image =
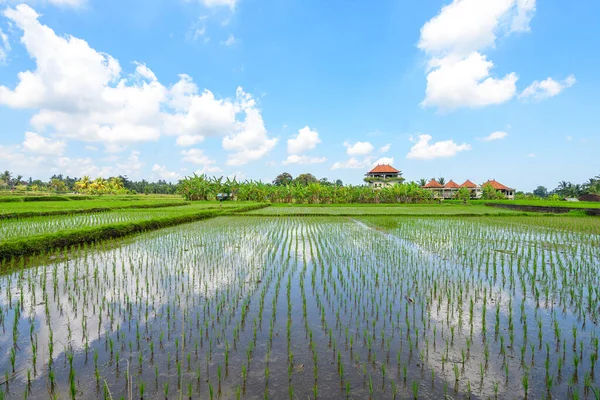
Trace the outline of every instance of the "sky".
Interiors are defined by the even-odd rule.
[[[103,176],[126,175],[132,179],[176,181],[193,173],[269,181],[284,170],[294,176],[306,172],[351,184],[361,184],[365,173],[377,164],[390,164],[402,171],[407,180],[442,177],[461,183],[467,179],[481,183],[492,178],[518,190],[530,191],[542,184],[552,190],[561,181],[583,182],[600,173],[599,53],[600,43],[600,4],[594,1],[478,0],[369,1],[349,0],[39,0],[26,1],[0,0],[0,169],[45,180],[53,174]]]

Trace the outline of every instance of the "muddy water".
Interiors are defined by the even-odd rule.
[[[591,311],[597,304],[597,291],[588,295],[588,283],[568,281],[569,273],[577,272],[589,278],[597,268],[598,250],[583,235],[549,234],[542,229],[497,227],[473,222],[410,219],[389,232],[349,218],[216,218],[143,235],[116,244],[81,247],[47,260],[37,259],[17,273],[0,277],[0,386],[7,398],[70,398],[142,398],[229,398],[327,398],[399,398],[486,397],[524,398],[523,376],[528,376],[528,398],[584,396],[586,380],[594,387],[598,381],[598,365],[593,371],[590,355],[596,353],[600,330]],[[546,266],[543,274],[540,265],[550,259],[557,269]],[[568,244],[553,249],[547,242]],[[535,289],[542,293],[538,302]]]

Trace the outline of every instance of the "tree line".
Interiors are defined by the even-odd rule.
[[[63,176],[62,174],[51,176],[48,181],[44,181],[30,178],[26,179],[21,175],[16,175],[9,171],[4,171],[0,176],[0,190],[7,190],[21,192],[28,192],[77,193],[103,195],[103,194],[177,194],[178,184],[171,183],[164,180],[159,180],[155,182],[150,182],[144,179],[137,181],[131,180],[126,176],[118,175],[120,176],[110,177],[106,179],[99,177],[93,179],[88,176],[78,177]]]

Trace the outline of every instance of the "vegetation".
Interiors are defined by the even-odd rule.
[[[415,183],[398,184],[378,190],[374,190],[368,186],[343,186],[335,184],[325,184],[309,177],[304,177],[299,180],[292,180],[291,183],[283,184],[286,179],[281,178],[273,185],[255,181],[238,182],[234,179],[211,178],[205,175],[195,175],[184,179],[180,183],[179,191],[186,200],[215,200],[217,193],[225,193],[240,201],[250,201],[280,203],[334,204],[367,203],[412,203],[432,201],[432,194]]]
[[[452,397],[457,398],[577,398],[577,393],[590,397],[595,393],[598,380],[600,273],[600,219],[591,217],[506,215],[474,218],[450,217],[263,217],[225,216],[223,208],[198,211],[221,217],[145,233],[125,241],[75,244],[64,250],[47,250],[44,255],[32,259],[16,256],[0,262],[4,275],[0,276],[0,338],[6,357],[0,357],[1,397],[107,398],[424,398]],[[453,208],[453,205],[363,206],[354,209],[418,209],[422,207]],[[296,208],[284,205],[272,209]]]

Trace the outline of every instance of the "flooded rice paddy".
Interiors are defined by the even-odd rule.
[[[223,217],[144,234],[124,241],[79,247],[33,260],[8,262],[18,271],[0,278],[0,398],[195,398],[351,399],[408,398],[578,398],[591,397],[598,382],[598,358],[600,278],[600,237],[595,226],[590,233],[566,229],[560,222],[536,223],[517,217],[506,223],[500,218]]]

